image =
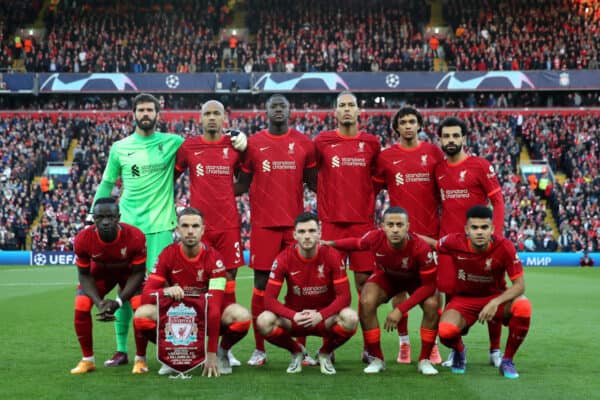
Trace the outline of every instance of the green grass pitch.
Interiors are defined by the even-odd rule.
[[[285,373],[290,355],[267,344],[269,363],[260,369],[244,366],[235,368],[232,375],[211,379],[200,377],[199,368],[191,380],[170,379],[156,374],[160,364],[155,360],[155,348],[151,343],[149,350],[151,373],[141,376],[131,375],[131,366],[104,369],[102,362],[114,352],[113,324],[94,323],[94,336],[97,371],[83,376],[73,376],[68,372],[80,360],[81,354],[73,329],[73,299],[76,283],[76,267],[13,267],[0,267],[0,314],[2,318],[0,333],[0,399],[181,399],[185,398],[224,399],[456,399],[528,399],[592,399],[600,397],[600,346],[598,338],[600,323],[600,269],[558,268],[526,268],[527,294],[533,305],[532,328],[515,361],[522,378],[513,381],[502,378],[495,369],[487,364],[487,328],[476,325],[465,340],[469,349],[467,371],[463,376],[451,374],[449,370],[441,367],[439,376],[425,377],[417,374],[415,365],[397,365],[395,360],[398,349],[397,333],[382,333],[382,342],[387,362],[387,370],[375,376],[365,376],[360,358],[362,341],[360,332],[336,353],[337,376],[322,376],[317,367],[304,368],[301,374],[290,376]],[[238,300],[245,306],[249,306],[252,284],[251,271],[244,267],[238,274]],[[417,357],[419,348],[418,329],[421,311],[416,309],[411,312],[409,327],[413,349],[413,361]],[[253,340],[248,336],[234,348],[235,355],[245,363],[253,348]],[[308,347],[312,353],[319,344],[321,339],[309,338]],[[134,342],[130,336],[130,358],[134,353]],[[380,321],[389,308],[385,306],[380,309]],[[447,356],[448,350],[441,345],[442,356]],[[503,343],[507,335],[506,328],[503,332]]]

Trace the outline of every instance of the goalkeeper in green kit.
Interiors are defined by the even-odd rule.
[[[173,242],[172,232],[176,225],[176,215],[174,199],[174,184],[175,156],[184,139],[177,135],[155,131],[159,115],[159,100],[151,94],[143,93],[136,96],[133,101],[133,111],[135,123],[135,131],[129,136],[112,144],[106,167],[94,198],[94,204],[97,198],[109,197],[118,178],[122,179],[122,191],[120,195],[119,206],[121,213],[121,221],[137,227],[145,234],[147,243],[147,258],[146,265],[147,273],[151,272],[158,257],[164,248]],[[103,364],[107,367],[128,364],[127,343],[129,328],[133,314],[131,306],[127,301],[115,313],[115,325],[117,350],[113,357]],[[244,134],[240,134],[231,140],[233,147],[241,151],[245,150],[247,139]]]

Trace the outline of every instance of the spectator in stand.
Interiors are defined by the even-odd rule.
[[[583,267],[593,267],[594,265],[594,261],[589,254],[590,253],[586,250],[585,250],[582,257],[580,259],[580,266]]]

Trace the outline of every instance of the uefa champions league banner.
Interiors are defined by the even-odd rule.
[[[35,90],[41,93],[73,93],[134,92],[146,91],[166,93],[173,92],[206,92],[210,93],[228,92],[234,87],[238,89],[255,93],[264,92],[338,92],[343,90],[377,92],[402,91],[422,92],[485,91],[542,90],[600,90],[600,71],[592,70],[570,70],[568,71],[483,71],[429,72],[332,73],[320,72],[292,73],[187,73],[160,74],[156,73],[90,73],[86,74],[76,73],[4,74],[3,78],[6,83],[8,91],[29,93]]]
[[[71,252],[42,252],[20,251],[0,251],[0,265],[48,266],[61,265],[73,265],[75,262],[75,255]],[[583,253],[564,253],[560,252],[552,253],[540,253],[520,252],[518,254],[521,259],[524,266],[541,267],[548,267],[565,266],[570,267],[579,266],[579,261]],[[594,253],[590,253],[590,257],[594,260],[594,267],[600,266],[600,251]],[[244,260],[247,265],[249,261],[249,252],[244,250]]]
[[[187,377],[185,374],[200,366],[205,361],[206,353],[205,345],[206,337],[206,319],[209,296],[202,294],[197,297],[186,296],[179,302],[157,295],[157,304],[159,308],[159,320],[157,326],[157,357],[160,362],[179,372],[182,378]]]

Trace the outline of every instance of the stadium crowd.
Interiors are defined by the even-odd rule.
[[[444,15],[454,31],[454,37],[444,43],[447,62],[458,70],[553,70],[576,69],[598,69],[600,60],[598,50],[600,44],[598,32],[600,17],[600,4],[594,1],[588,2],[580,2],[565,0],[535,1],[451,0],[445,2]]]
[[[521,251],[583,250],[598,251],[600,234],[598,199],[600,183],[597,172],[598,158],[598,117],[588,114],[545,116],[533,113],[522,117],[495,112],[478,112],[463,114],[470,131],[469,144],[471,153],[484,157],[494,166],[503,187],[506,208],[505,233]],[[0,236],[4,248],[24,247],[26,232],[31,236],[33,250],[53,250],[70,249],[71,239],[82,226],[106,161],[111,143],[130,134],[132,127],[129,117],[101,119],[95,117],[59,118],[52,124],[50,118],[14,117],[0,119],[1,139],[3,194],[5,198],[0,217]],[[517,168],[520,146],[517,139],[520,135],[534,158],[556,153],[557,147],[573,157],[575,163],[566,167],[560,156],[548,159],[553,170],[562,169],[568,177],[563,186],[557,183],[550,194],[538,193],[519,175]],[[43,174],[47,161],[65,160],[71,139],[78,141],[73,153],[74,163],[67,177],[51,176],[54,186],[44,191],[41,185],[34,185],[33,176]],[[308,113],[294,117],[289,125],[311,137],[335,126],[335,119],[329,114]],[[383,147],[391,146],[398,138],[389,135],[390,118],[388,114],[373,112],[361,124],[364,130],[377,135]],[[253,133],[265,127],[266,121],[262,113],[244,113],[231,117],[231,126]],[[186,136],[197,135],[201,129],[196,120],[173,119],[162,123],[160,129]],[[437,142],[436,127],[442,117],[435,114],[426,114],[420,140]],[[248,245],[250,221],[248,197],[244,194],[238,203],[242,224],[242,237],[246,249]],[[564,137],[561,141],[539,140],[543,127],[549,123],[563,125]],[[184,174],[176,188],[177,207],[189,206],[189,181]],[[547,196],[560,233],[556,240],[552,235],[552,228],[546,224],[546,209],[542,201]],[[385,191],[377,197],[377,217],[390,204]],[[316,210],[316,198],[308,189],[305,193],[305,210]],[[28,230],[42,206],[41,220],[34,230]],[[535,149],[542,142],[551,147]],[[560,133],[560,128],[547,130]]]

